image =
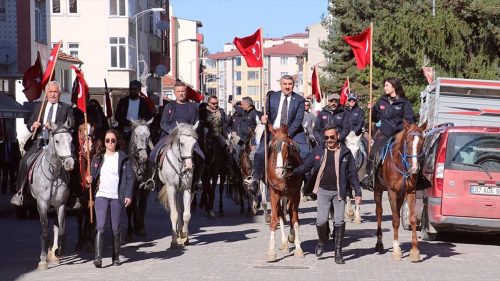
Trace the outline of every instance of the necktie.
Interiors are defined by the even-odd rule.
[[[288,96],[285,95],[285,98],[283,102],[282,107],[280,123],[283,125],[287,126],[288,124],[287,120],[288,110]]]
[[[53,113],[53,109],[55,104],[51,104],[48,115],[46,122],[48,122],[52,121]]]

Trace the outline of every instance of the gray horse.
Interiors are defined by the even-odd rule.
[[[32,196],[36,199],[38,212],[40,217],[41,227],[41,250],[40,261],[37,268],[41,270],[48,268],[48,261],[55,264],[59,264],[59,258],[56,256],[61,254],[65,237],[65,211],[66,203],[69,193],[67,186],[69,179],[68,171],[72,170],[74,166],[74,160],[72,156],[71,147],[72,138],[70,129],[71,125],[69,119],[65,124],[56,127],[50,131],[49,143],[47,147],[41,151],[40,155],[33,165],[33,180],[30,186]],[[48,223],[47,212],[50,206],[54,207],[57,213],[57,222],[54,223],[53,232],[54,236],[52,249],[48,252]],[[55,125],[51,123],[49,127],[54,128]]]
[[[133,200],[131,205],[127,207],[126,211],[128,219],[128,228],[127,232],[128,238],[130,241],[134,232],[141,236],[145,236],[144,223],[145,213],[147,205],[147,199],[150,191],[140,187],[145,180],[148,161],[148,148],[150,144],[150,131],[148,127],[154,119],[148,121],[142,120],[132,121],[132,132],[129,145],[128,152],[131,160],[132,168],[135,174],[135,179]]]
[[[166,151],[165,155],[160,166],[159,178],[164,184],[158,195],[160,201],[167,211],[170,210],[170,216],[172,227],[172,235],[171,248],[177,248],[181,245],[189,245],[188,230],[188,226],[191,216],[190,204],[193,197],[191,188],[193,176],[193,149],[197,139],[197,135],[195,131],[198,125],[198,121],[194,126],[182,123],[178,123],[176,129],[167,137]],[[183,206],[183,212],[182,217],[178,216],[182,209],[181,203]],[[182,201],[181,201],[180,196],[182,196]]]

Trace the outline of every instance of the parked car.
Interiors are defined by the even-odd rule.
[[[444,124],[428,132],[424,149],[422,172],[431,187],[417,191],[416,212],[421,231],[422,240],[434,240],[437,234],[442,231],[464,231],[500,233],[500,127],[460,126],[456,127],[451,124]]]

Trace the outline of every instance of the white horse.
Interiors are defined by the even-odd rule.
[[[172,227],[172,235],[171,248],[177,248],[181,245],[189,245],[188,227],[191,216],[190,205],[193,197],[191,189],[193,176],[193,149],[197,140],[197,135],[195,131],[198,125],[198,121],[194,126],[182,123],[177,125],[176,129],[167,137],[166,150],[166,154],[161,163],[159,177],[164,185],[161,189],[158,195],[160,201],[167,211],[170,211],[170,216]],[[178,216],[183,210],[182,217]],[[182,196],[182,202],[179,197]]]
[[[362,161],[363,162],[366,158],[366,152],[364,148],[364,144],[362,142],[362,134],[356,136],[354,132],[351,131],[349,135],[346,138],[345,142],[346,146],[350,149],[356,160],[356,167],[358,171],[363,165]],[[354,210],[351,203],[352,199],[348,195],[346,199],[345,214],[345,221],[354,221],[355,224],[361,224],[360,208],[360,204],[355,204]]]
[[[74,160],[72,156],[71,148],[72,138],[70,128],[70,121],[68,120],[65,124],[55,127],[53,123],[49,124],[51,128],[48,146],[43,150],[33,165],[33,181],[30,185],[31,194],[36,200],[39,215],[42,229],[41,234],[41,250],[40,261],[38,264],[38,269],[43,270],[48,268],[48,261],[55,264],[59,264],[59,259],[56,255],[56,249],[60,255],[65,238],[65,212],[66,202],[69,195],[69,190],[67,186],[69,179],[68,171],[71,171],[74,167]],[[54,236],[52,250],[48,252],[48,220],[47,213],[50,206],[55,207],[57,214],[57,220],[54,224],[53,229]]]

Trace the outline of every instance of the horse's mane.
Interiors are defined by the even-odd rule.
[[[191,136],[197,139],[197,134],[195,130],[193,129],[192,125],[183,123],[178,123],[176,128],[171,132],[167,138],[166,143],[166,147],[169,148],[174,144],[178,142],[180,137],[180,135],[186,135]]]

